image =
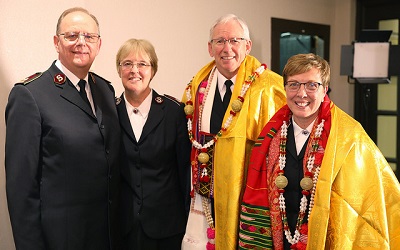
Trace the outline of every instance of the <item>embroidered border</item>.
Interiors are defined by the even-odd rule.
[[[273,138],[277,132],[277,129],[276,129],[272,127],[270,131],[268,132],[267,136],[271,138]]]
[[[268,208],[264,207],[259,207],[246,204],[242,204],[241,209],[240,219],[239,238],[239,249],[251,249],[255,250],[268,249],[273,249],[272,240],[271,226],[270,219],[270,213]]]
[[[254,145],[254,147],[260,147],[261,146],[263,141],[265,137],[261,136],[259,137],[258,137]]]

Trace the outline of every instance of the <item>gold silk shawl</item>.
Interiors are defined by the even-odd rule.
[[[245,177],[247,170],[248,160],[252,146],[265,125],[274,114],[278,110],[286,103],[286,96],[283,85],[283,80],[281,76],[267,69],[253,82],[244,97],[243,107],[240,112],[236,114],[230,126],[216,142],[214,150],[214,191],[216,246],[217,249],[232,250],[236,249],[237,244],[239,208],[240,206],[242,193],[246,182]],[[232,95],[231,102],[239,96],[244,82],[261,64],[256,58],[248,55],[239,68]],[[196,105],[196,93],[200,83],[207,79],[210,72],[215,65],[214,60],[200,70],[192,80],[191,99]],[[229,105],[224,117],[223,124],[229,115],[230,109]],[[182,99],[185,104],[187,100],[185,92]]]
[[[309,221],[308,249],[400,249],[400,185],[391,168],[380,151],[364,130],[361,125],[347,114],[334,105],[331,111],[332,117],[331,129],[324,156],[316,189],[315,202]]]

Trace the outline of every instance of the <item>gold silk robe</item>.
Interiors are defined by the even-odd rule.
[[[332,125],[324,156],[316,189],[315,202],[309,221],[308,249],[400,249],[400,184],[389,165],[375,144],[366,133],[360,124],[340,109],[335,106],[331,109],[332,119]]]
[[[331,102],[329,106],[330,120],[331,124],[317,183],[313,206],[308,223],[308,234],[307,249],[311,250],[330,249],[400,249],[400,185],[393,171],[380,151],[358,122],[340,109]],[[242,205],[241,229],[240,240],[241,249],[283,249],[283,245],[277,238],[273,243],[274,235],[273,229],[278,230],[277,224],[283,222],[274,220],[270,213],[271,201],[268,195],[273,191],[268,183],[275,182],[274,176],[266,164],[266,155],[280,153],[275,149],[270,149],[270,138],[280,135],[279,129],[282,123],[282,117],[286,117],[281,109],[263,131],[253,151],[247,179],[247,186]],[[284,237],[282,232],[278,237]]]
[[[251,85],[244,97],[243,107],[235,116],[230,126],[216,142],[214,150],[214,192],[216,245],[216,249],[231,250],[236,249],[237,243],[239,209],[247,171],[248,160],[251,149],[264,126],[279,108],[286,104],[286,96],[282,77],[267,68]],[[249,78],[261,64],[256,58],[248,55],[242,63],[239,69],[232,94],[231,102],[237,98],[240,94],[244,81]],[[215,65],[214,60],[200,70],[192,80],[191,99],[195,105],[196,101],[196,93],[201,82],[207,79],[210,72]],[[230,109],[230,103],[225,114],[223,124],[229,115]],[[182,103],[188,101],[184,92]]]

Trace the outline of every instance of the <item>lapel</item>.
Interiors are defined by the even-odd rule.
[[[308,143],[310,137],[308,137],[303,146],[298,156],[299,159],[303,159],[305,154],[305,153]]]
[[[134,135],[129,118],[127,113],[125,100],[122,93],[122,95],[120,97],[120,101],[118,105],[117,103],[117,109],[119,117],[121,127],[125,132],[133,141],[137,142],[137,141]]]
[[[294,135],[293,124],[291,123],[288,128],[287,135],[287,152],[291,154],[293,158],[297,160],[298,158],[297,153],[295,140]]]
[[[55,66],[55,61],[50,68],[48,70],[54,80],[54,85],[62,90],[60,93],[60,96],[78,107],[90,116],[95,119],[96,119],[91,109],[80,96],[76,88],[75,87],[67,77]],[[60,79],[62,78],[59,78],[56,81],[57,77],[63,77],[65,79],[61,80]]]
[[[287,151],[292,155],[294,159],[298,160],[302,160],[304,157],[305,153],[309,138],[306,140],[299,154],[300,155],[297,155],[296,144],[294,136],[294,133],[293,124],[291,123],[288,128],[287,143]]]
[[[96,119],[97,117],[98,124],[102,124],[102,119],[103,111],[101,103],[102,105],[104,101],[103,99],[102,101],[102,96],[101,85],[97,83],[96,84],[96,80],[93,74],[89,72],[89,76],[88,78],[93,100],[96,114]]]
[[[154,89],[153,92],[152,101],[151,105],[147,120],[143,128],[143,130],[139,141],[140,144],[149,134],[164,118],[164,106],[165,108],[164,98],[158,94]]]

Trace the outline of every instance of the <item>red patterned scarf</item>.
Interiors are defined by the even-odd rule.
[[[269,208],[270,215],[271,227],[270,232],[271,232],[274,249],[283,249],[283,228],[282,219],[279,206],[279,196],[278,189],[275,184],[275,180],[278,175],[279,163],[280,129],[284,120],[288,123],[292,115],[289,108],[286,104],[273,116],[264,128],[259,137],[252,151],[248,173],[246,188],[243,199],[243,203],[253,206]],[[315,156],[316,157],[314,166],[321,165],[322,159],[328,138],[331,125],[331,114],[330,112],[332,103],[326,95],[320,108],[317,121],[315,122],[306,151],[303,164],[304,171],[307,171],[306,166],[306,162],[311,149],[312,136],[314,135],[316,127],[323,118],[325,121],[318,152]]]

